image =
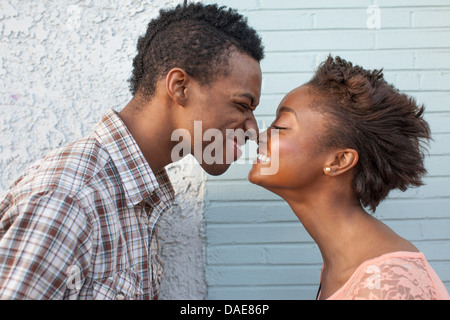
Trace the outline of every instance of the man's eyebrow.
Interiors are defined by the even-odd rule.
[[[297,115],[294,109],[291,108],[286,106],[282,106],[278,111],[278,114],[282,112],[288,112],[292,113],[297,119]]]
[[[251,105],[253,105],[253,103],[255,100],[253,96],[254,95],[252,95],[248,93],[241,93],[243,94],[239,94],[238,97],[243,97],[247,98],[251,101]]]

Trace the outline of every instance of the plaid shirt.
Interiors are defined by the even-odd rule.
[[[111,110],[105,114],[95,130],[90,136],[51,153],[31,166],[12,186],[0,200],[0,299],[157,299],[162,275],[162,264],[158,256],[157,227],[160,217],[171,205],[175,193],[164,169],[154,174],[133,138],[117,114]]]

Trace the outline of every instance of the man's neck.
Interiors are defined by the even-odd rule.
[[[118,113],[121,119],[124,123],[137,143],[140,149],[151,168],[155,172],[162,170],[165,166],[171,163],[171,153],[172,147],[171,136],[172,130],[169,121],[164,111],[164,106],[158,105],[158,101],[144,102],[136,96]]]

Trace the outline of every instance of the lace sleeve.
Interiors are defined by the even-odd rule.
[[[428,271],[428,264],[425,260],[414,258],[405,258],[394,258],[365,265],[343,292],[342,298],[346,299],[363,300],[429,300],[438,299],[433,281]]]

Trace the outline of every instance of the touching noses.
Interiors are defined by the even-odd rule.
[[[259,146],[264,145],[266,145],[268,141],[268,129],[263,132],[261,134],[260,132],[257,142]]]
[[[253,111],[250,111],[248,116],[245,121],[244,126],[244,130],[246,133],[246,140],[248,139],[254,141],[258,141],[259,137],[259,131],[258,127],[257,122],[253,113]]]

